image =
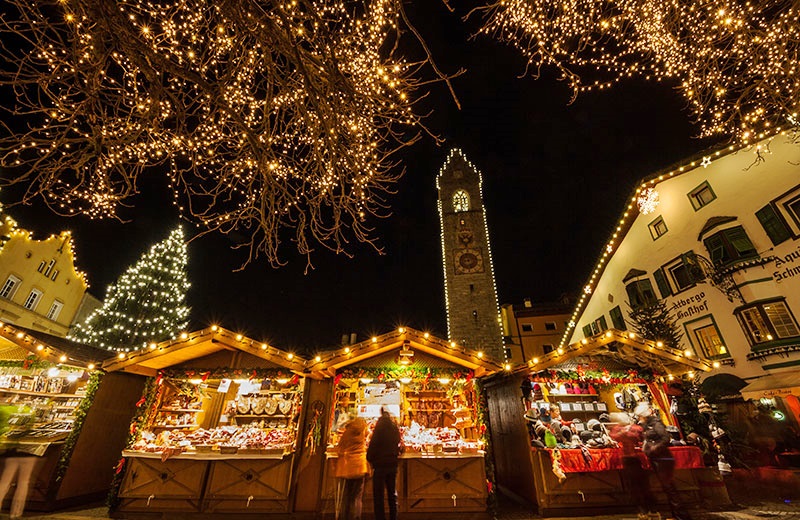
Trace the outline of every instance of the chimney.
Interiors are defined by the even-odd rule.
[[[350,333],[350,344],[355,344],[357,341],[357,334],[355,333]]]
[[[531,298],[524,298],[524,307],[527,308],[531,308],[532,306],[532,302]]]

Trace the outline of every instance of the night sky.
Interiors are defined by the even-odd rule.
[[[500,303],[520,303],[527,297],[540,302],[553,301],[563,293],[577,293],[586,281],[637,180],[708,147],[709,143],[693,138],[696,133],[679,95],[668,85],[633,81],[609,91],[585,94],[569,106],[570,90],[548,70],[542,79],[522,78],[525,62],[515,50],[484,38],[468,39],[481,20],[460,21],[463,12],[450,13],[438,0],[419,0],[409,7],[409,16],[423,34],[439,67],[447,73],[464,66],[468,72],[453,83],[463,108],[459,111],[444,84],[431,85],[429,96],[418,106],[423,112],[434,111],[427,121],[428,129],[447,140],[440,148],[429,137],[401,153],[405,173],[392,200],[393,217],[379,222],[376,233],[386,254],[378,255],[369,246],[353,244],[354,259],[319,248],[312,258],[315,268],[305,275],[306,260],[288,248],[283,252],[288,265],[274,270],[262,259],[237,272],[245,253],[230,250],[232,239],[215,234],[195,239],[189,246],[191,329],[217,324],[288,350],[313,350],[338,346],[342,334],[356,332],[360,340],[403,324],[447,337],[435,178],[451,148],[459,147],[484,176],[483,188]],[[73,231],[78,268],[87,273],[92,293],[102,300],[106,287],[179,222],[169,194],[153,183],[124,214],[129,223],[58,218],[41,207],[9,209],[21,225],[42,235],[68,228]],[[188,234],[196,231],[192,225],[183,226]]]

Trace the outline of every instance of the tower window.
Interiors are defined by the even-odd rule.
[[[455,212],[464,212],[469,210],[469,196],[467,192],[463,189],[459,189],[454,193],[453,198],[453,206]]]

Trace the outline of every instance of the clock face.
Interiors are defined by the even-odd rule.
[[[462,249],[456,251],[456,272],[460,274],[483,272],[483,263],[481,251],[478,249]]]
[[[467,252],[462,254],[459,259],[459,264],[465,269],[471,269],[475,267],[478,263],[478,258],[472,253]]]

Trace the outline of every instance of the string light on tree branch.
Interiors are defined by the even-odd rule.
[[[796,127],[800,89],[798,78],[800,63],[800,4],[786,0],[721,0],[703,3],[681,0],[504,0],[484,7],[485,23],[481,31],[517,48],[528,61],[528,70],[537,78],[543,67],[554,67],[573,90],[573,100],[580,92],[605,89],[624,79],[635,77],[673,83],[684,97],[703,137],[725,136],[744,144],[753,142],[786,127]]]
[[[371,219],[388,216],[386,198],[399,176],[392,154],[416,141],[422,124],[411,108],[429,58],[414,63],[398,56],[398,39],[406,33],[400,0],[294,0],[286,3],[249,0],[74,0],[8,1],[0,28],[16,44],[3,46],[0,54],[7,64],[0,73],[0,83],[12,86],[18,98],[5,107],[20,124],[5,123],[0,165],[13,170],[6,182],[25,184],[24,203],[39,197],[61,215],[117,216],[118,208],[137,192],[141,174],[167,172],[169,188],[182,215],[200,225],[201,232],[236,233],[249,261],[263,254],[272,265],[283,264],[279,252],[290,242],[307,257],[318,244],[340,253],[352,239],[373,244]],[[434,69],[433,81],[450,79]]]

